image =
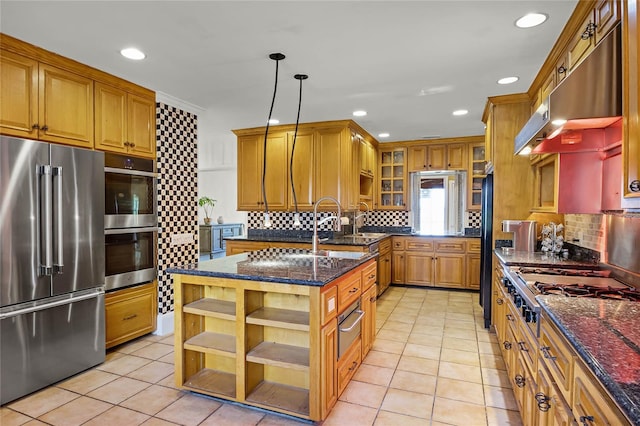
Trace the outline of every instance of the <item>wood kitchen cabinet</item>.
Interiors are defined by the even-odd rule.
[[[479,240],[470,238],[453,238],[437,239],[426,237],[393,237],[392,244],[392,282],[398,284],[407,284],[423,286],[434,286],[438,287],[479,289]],[[473,268],[473,272],[469,272],[468,268]]]
[[[485,152],[486,148],[484,143],[476,143],[469,146],[471,152],[469,157],[468,187],[467,194],[468,194],[467,205],[467,210],[477,210],[481,209],[482,180],[486,176],[485,171],[486,162],[485,157]]]
[[[450,143],[446,144],[430,144],[414,146],[410,146],[408,150],[408,172],[423,171],[448,170],[467,170],[467,144],[463,143]]]
[[[365,313],[361,323],[362,325],[361,330],[362,334],[361,339],[361,353],[362,359],[364,359],[371,349],[375,340],[376,330],[376,307],[377,289],[375,284],[363,291],[361,298],[361,304],[360,309]]]
[[[378,268],[377,273],[378,277],[377,296],[380,296],[389,286],[392,280],[392,272],[391,268],[392,264],[392,254],[391,250],[392,242],[392,238],[387,238],[379,242],[379,251]]]
[[[0,54],[0,95],[3,101],[0,110],[0,130],[3,134],[87,148],[93,148],[94,128],[94,116],[93,83],[91,79],[21,55],[2,50]]]
[[[365,139],[373,139],[352,120],[330,122],[306,123],[299,125],[293,161],[293,177],[298,207],[302,211],[310,211],[318,199],[324,196],[331,196],[339,200],[342,209],[356,209],[363,193],[369,204],[373,198],[373,178],[369,175],[365,181],[361,179],[360,166],[360,138],[353,135],[366,134]],[[293,147],[294,125],[270,126],[267,148],[267,176],[266,181],[269,209],[275,211],[295,211],[295,204],[291,187],[291,151]],[[264,132],[264,128],[234,130],[238,145],[238,210],[259,211],[264,207],[261,192]],[[327,209],[332,207],[328,204],[321,209]]]
[[[106,151],[125,153],[155,159],[156,153],[155,98],[151,97],[146,98],[106,84],[95,82],[95,148]]]
[[[385,210],[407,210],[407,185],[406,148],[396,148],[394,149],[386,149],[380,150],[379,186],[378,190],[379,196],[378,205],[378,209]]]
[[[622,46],[623,64],[623,114],[624,118],[623,123],[622,153],[623,169],[623,191],[622,208],[640,208],[640,80],[638,76],[640,71],[640,27],[639,16],[640,2],[636,0],[623,0]]]
[[[156,328],[158,310],[157,282],[154,282],[106,293],[105,298],[105,323],[106,345],[107,349],[126,342],[143,335],[153,332]]]
[[[215,225],[199,225],[199,251],[200,255],[209,254],[211,258],[226,251],[226,237],[232,237],[242,235],[244,224],[219,224]]]
[[[238,137],[238,210],[260,210],[264,208],[264,202],[262,190],[262,177],[264,153],[264,135],[256,134]],[[283,210],[287,208],[286,186],[288,181],[287,174],[288,167],[287,160],[287,133],[272,133],[267,137],[266,152],[267,164],[265,180],[265,192],[270,210]]]

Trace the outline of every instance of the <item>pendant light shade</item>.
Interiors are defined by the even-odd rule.
[[[295,210],[294,217],[294,227],[301,228],[300,215],[298,209],[297,196],[296,196],[293,171],[294,159],[295,146],[296,142],[299,123],[301,107],[302,97],[302,81],[308,79],[308,75],[304,74],[297,74],[293,77],[300,81],[299,90],[299,98],[297,116],[291,153],[290,166],[289,168],[290,172],[290,178],[292,193],[294,201]]]
[[[267,155],[267,141],[269,128],[277,91],[279,61],[285,59],[285,55],[281,53],[272,53],[268,57],[276,62],[275,79],[273,94],[265,131],[263,147],[263,158],[262,181],[262,194],[264,205],[264,219],[263,226],[269,229],[272,225],[270,218],[268,206],[268,201],[266,196],[265,181],[266,177]]]

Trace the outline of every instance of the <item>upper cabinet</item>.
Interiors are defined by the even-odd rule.
[[[102,83],[95,83],[95,148],[107,151],[126,153],[148,157],[155,158],[155,101],[153,97],[145,98]]]
[[[620,0],[599,0],[596,4],[594,8],[589,11],[578,31],[569,43],[567,50],[567,67],[570,72],[592,51],[596,44],[610,32],[620,20]]]
[[[406,197],[407,181],[406,152],[406,148],[396,148],[394,149],[380,149],[380,156],[379,187],[379,197],[378,208],[384,210],[407,210]]]
[[[262,184],[264,180],[264,191],[269,209],[278,210],[285,210],[287,206],[286,188],[287,182],[287,133],[271,134],[267,139],[266,148],[266,169],[262,169],[265,158],[264,151],[264,134],[246,135],[238,138],[238,210],[262,210],[265,206]],[[263,170],[265,174],[263,180]]]
[[[449,144],[430,144],[410,146],[408,149],[408,172],[445,170],[467,170],[467,144],[463,143],[451,143]]]
[[[2,101],[0,108],[0,129],[3,134],[89,148],[93,147],[93,81],[80,75],[69,72],[2,49],[0,56],[0,94]]]
[[[0,133],[13,136],[115,152],[125,153],[155,159],[155,93],[149,90],[90,67],[0,33],[0,95],[2,99],[0,106]]]
[[[485,176],[485,167],[486,163],[485,158],[485,147],[484,142],[470,145],[471,154],[470,157],[470,163],[468,177],[468,183],[469,187],[467,193],[468,193],[467,208],[469,210],[479,210],[481,206],[482,181]]]
[[[622,37],[623,57],[623,108],[623,142],[622,146],[623,176],[622,188],[623,192],[622,207],[627,208],[640,208],[640,87],[640,81],[638,75],[640,68],[640,51],[639,44],[640,34],[638,12],[639,6],[639,0],[623,0],[623,33]]]
[[[267,145],[265,188],[269,209],[280,211],[295,211],[296,203],[299,210],[311,210],[318,199],[325,196],[331,196],[338,199],[343,209],[356,209],[363,193],[368,194],[367,202],[373,198],[373,175],[363,175],[361,171],[361,138],[356,135],[364,132],[353,121],[343,121],[299,124],[294,150],[294,126],[288,125],[270,127]],[[262,193],[262,178],[264,143],[264,128],[234,130],[238,138],[238,210],[259,210],[265,207]],[[368,190],[361,189],[362,176],[366,176],[369,181]],[[375,160],[375,151],[369,154]],[[332,208],[329,203],[325,208]]]

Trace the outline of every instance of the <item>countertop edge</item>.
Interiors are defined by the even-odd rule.
[[[544,312],[577,352],[582,360],[596,377],[602,385],[610,394],[621,409],[621,410],[633,424],[640,424],[640,407],[637,406],[618,385],[605,371],[595,357],[584,347],[580,341],[561,321],[555,314],[552,308],[548,306],[543,298],[536,296],[536,298]]]

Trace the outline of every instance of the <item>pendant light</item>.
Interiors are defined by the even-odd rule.
[[[279,61],[285,59],[285,55],[281,53],[272,53],[268,57],[276,62],[275,78],[274,89],[265,132],[263,147],[263,158],[262,181],[262,193],[264,204],[264,220],[263,224],[265,228],[270,228],[272,225],[269,214],[268,204],[265,187],[266,170],[267,160],[267,140],[270,122],[276,96],[278,79],[278,69]]]
[[[293,225],[298,228],[301,227],[300,215],[298,209],[297,197],[296,195],[293,174],[294,155],[298,129],[300,116],[302,96],[302,81],[308,79],[308,75],[304,74],[297,74],[293,77],[300,81],[299,90],[299,98],[297,115],[295,128],[293,141],[292,146],[290,164],[290,176],[291,186],[294,202],[295,210],[294,217],[294,221]]]

